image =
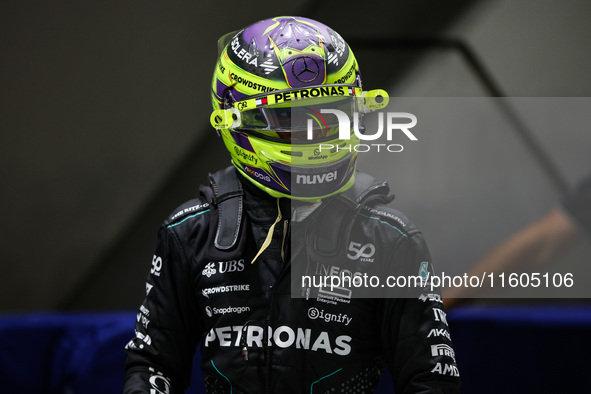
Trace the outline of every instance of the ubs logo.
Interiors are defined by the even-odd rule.
[[[222,261],[218,262],[218,273],[233,272],[239,272],[243,271],[245,267],[244,263],[244,259],[240,259],[238,260]]]
[[[202,274],[208,277],[208,278],[217,273],[216,268],[215,270],[215,265],[213,262],[209,262],[211,263],[208,263],[204,269],[203,268]]]
[[[240,272],[244,270],[245,266],[243,258],[238,260],[233,260],[213,262],[209,262],[205,267],[202,272],[202,274],[208,277],[208,278],[216,274],[221,273]]]

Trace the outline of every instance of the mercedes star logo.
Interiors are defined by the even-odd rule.
[[[292,62],[292,72],[297,80],[303,83],[308,83],[314,81],[318,77],[320,69],[318,64],[316,60],[308,56],[303,56],[296,59]]]

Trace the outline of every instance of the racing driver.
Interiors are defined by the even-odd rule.
[[[421,232],[400,212],[387,206],[391,201],[388,185],[356,170],[357,151],[350,148],[359,141],[358,126],[343,130],[337,113],[353,116],[383,108],[388,98],[383,90],[363,91],[359,67],[351,49],[338,33],[321,23],[304,17],[276,17],[258,22],[221,38],[219,55],[212,82],[213,112],[210,119],[230,154],[232,166],[211,174],[209,185],[200,187],[200,195],[177,208],[162,224],[146,284],[145,298],[138,312],[134,338],[128,344],[124,393],[183,393],[190,384],[193,356],[199,344],[206,393],[373,393],[386,367],[390,372],[396,393],[459,393],[459,374],[439,291],[425,285],[432,270],[431,259]],[[415,294],[366,293],[350,281],[385,273],[416,275],[425,280]],[[315,281],[324,277],[332,282]]]

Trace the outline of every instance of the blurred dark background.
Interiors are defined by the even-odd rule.
[[[591,170],[589,116],[591,112],[591,53],[589,49],[591,2],[584,0],[398,0],[386,2],[296,0],[289,2],[247,1],[5,1],[0,1],[0,166],[2,181],[0,247],[0,377],[6,390],[25,393],[91,393],[119,392],[123,382],[124,344],[133,336],[134,312],[141,302],[159,224],[180,203],[196,196],[208,173],[229,164],[229,157],[209,123],[211,77],[217,54],[217,37],[258,20],[279,15],[299,15],[317,19],[335,29],[349,42],[360,63],[365,89],[385,88],[405,111],[418,114],[417,142],[405,144],[404,151],[369,163],[360,155],[360,166],[389,181],[396,198],[394,205],[407,213],[425,234],[437,268],[459,272],[512,233],[547,212]],[[584,378],[591,342],[584,340],[591,326],[588,285],[591,280],[591,247],[583,242],[546,268],[552,272],[575,272],[576,300],[562,289],[540,294],[535,299],[481,300],[478,305],[451,310],[449,320],[465,393],[532,393],[589,392],[591,388]],[[192,394],[204,390],[199,369],[194,368]],[[387,383],[376,392],[392,392]],[[488,98],[511,97],[502,103]]]
[[[4,1],[0,3],[0,116],[1,204],[2,208],[0,312],[135,309],[141,301],[159,224],[178,204],[197,195],[198,185],[206,181],[207,173],[230,163],[221,141],[209,125],[211,77],[217,54],[216,41],[223,34],[269,16],[300,15],[317,19],[337,30],[350,43],[361,65],[365,88],[385,88],[391,96],[414,97],[591,97],[591,54],[589,50],[591,3],[583,0],[530,0],[398,1],[382,2],[294,0],[285,6],[276,1],[176,2],[88,2]],[[528,140],[509,127],[492,134],[467,129],[453,148],[445,144],[446,135],[420,136],[421,149],[403,156],[385,170],[397,196],[397,202],[425,232],[435,261],[459,260],[467,265],[516,229],[541,215],[591,169],[589,131],[564,122],[560,128],[528,127]],[[587,244],[567,256],[568,264],[589,263]],[[452,232],[446,229],[451,217],[458,226]]]

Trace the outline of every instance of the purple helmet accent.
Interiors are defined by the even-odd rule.
[[[255,43],[262,38],[266,45],[265,49],[273,50],[278,58],[288,83],[292,87],[301,87],[317,85],[324,83],[326,77],[325,60],[326,62],[325,44],[330,46],[331,42],[324,43],[322,37],[335,37],[335,33],[324,25],[306,18],[286,17],[281,17],[257,23],[244,30],[243,39],[248,42]]]
[[[284,61],[283,66],[289,86],[298,88],[313,85],[318,85],[324,83],[326,75],[324,64],[324,61],[321,57],[314,55],[309,56],[305,55]]]
[[[273,80],[286,80],[291,87],[301,87],[317,85],[324,83],[328,74],[339,72],[349,56],[349,49],[343,38],[337,33],[322,23],[303,17],[278,17],[261,21],[249,26],[240,32],[231,40],[228,55],[233,62],[240,65],[244,70],[256,75]]]
[[[329,37],[331,30],[323,24],[309,18],[301,17],[285,16],[287,17],[278,17],[261,21],[254,24],[246,28],[243,33],[244,40],[248,42],[257,40],[268,35],[279,47],[289,47],[298,50],[302,50],[308,46],[308,42],[309,38],[316,39],[316,44],[318,44],[317,37]]]
[[[247,136],[243,134],[239,133],[232,132],[232,135],[237,145],[246,150],[250,152],[254,152],[254,149],[251,144]]]

